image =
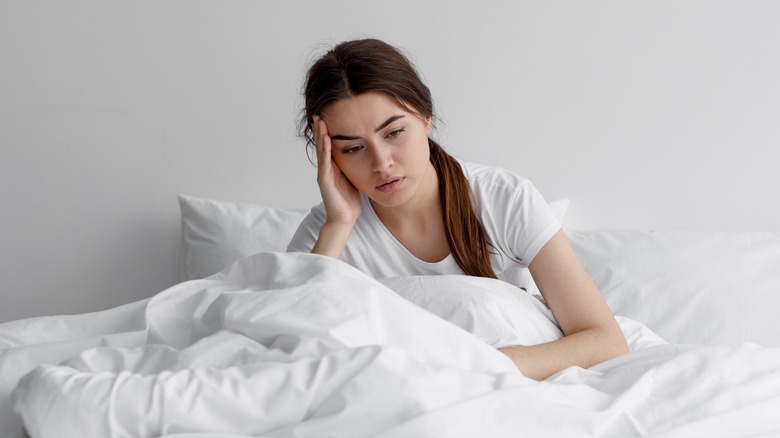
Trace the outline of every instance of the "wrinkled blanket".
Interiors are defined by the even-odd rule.
[[[632,353],[589,369],[571,367],[540,383],[523,377],[495,344],[540,342],[560,336],[550,315],[533,299],[497,280],[451,277],[430,281],[377,281],[334,259],[308,254],[261,253],[233,264],[229,269],[209,278],[182,283],[146,300],[95,314],[34,319],[0,325],[0,436],[23,436],[22,423],[31,437],[212,437],[233,436],[314,437],[635,436],[745,436],[780,433],[780,350],[749,345],[723,346],[668,345],[634,322],[620,320],[632,344]],[[460,287],[456,304],[423,307],[434,298]],[[479,306],[479,297],[489,297],[494,290],[493,305]],[[495,321],[495,325],[475,324],[475,319]],[[509,323],[513,318],[534,324]]]

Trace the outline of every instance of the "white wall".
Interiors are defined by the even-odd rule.
[[[347,37],[372,35],[407,49],[432,87],[444,123],[437,133],[451,152],[466,159],[504,166],[534,180],[548,198],[570,197],[569,227],[680,228],[780,231],[779,175],[780,109],[779,3],[772,1],[516,1],[470,2],[397,0],[393,2],[342,1],[202,1],[6,0],[0,3],[0,193],[2,204],[0,235],[0,321],[38,315],[95,311],[149,296],[178,281],[179,221],[177,193],[284,207],[307,206],[318,200],[314,174],[295,132],[302,71],[316,49]]]

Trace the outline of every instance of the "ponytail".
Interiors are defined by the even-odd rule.
[[[437,172],[445,235],[451,251],[456,262],[466,275],[479,277],[496,278],[490,259],[489,244],[484,230],[474,210],[470,187],[459,163],[442,149],[435,141],[429,138],[430,159]]]

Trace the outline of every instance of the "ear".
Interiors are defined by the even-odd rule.
[[[429,137],[432,131],[432,118],[433,117],[429,116],[424,119],[426,127],[426,133]]]

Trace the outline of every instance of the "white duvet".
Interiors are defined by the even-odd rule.
[[[454,276],[398,278],[379,282],[334,259],[308,254],[261,253],[243,260],[209,279],[185,282],[144,301],[95,314],[31,319],[0,325],[0,437],[24,437],[22,424],[31,437],[217,437],[254,436],[277,437],[354,437],[681,436],[777,436],[780,432],[780,349],[750,345],[723,347],[667,344],[637,322],[618,318],[633,348],[629,354],[590,369],[569,368],[540,383],[523,377],[496,346],[545,342],[561,335],[548,310],[529,294],[496,280]]]

